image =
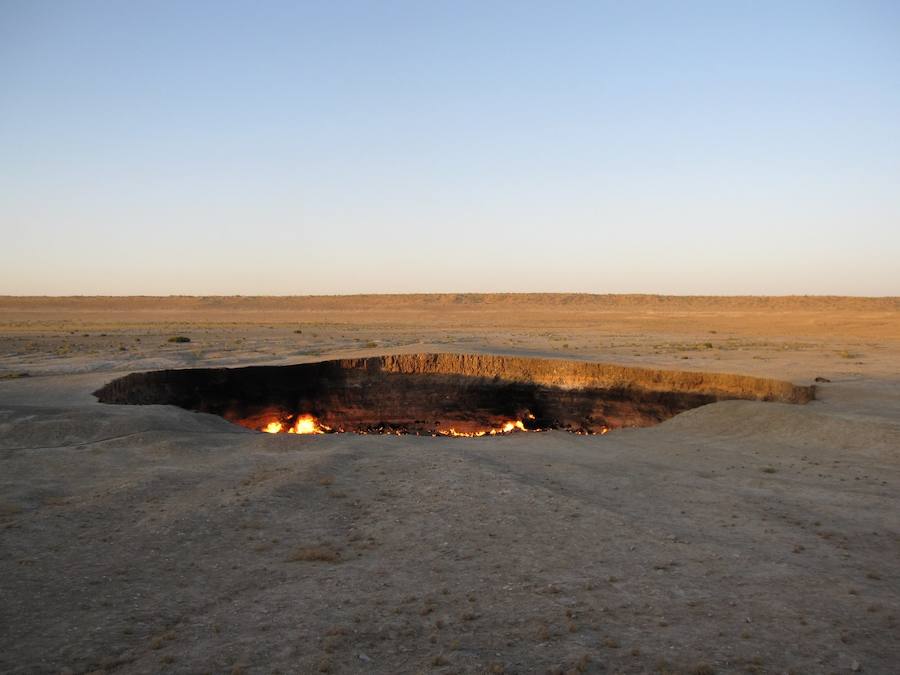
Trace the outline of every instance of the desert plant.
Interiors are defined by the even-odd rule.
[[[340,552],[331,546],[325,545],[312,547],[300,547],[295,550],[288,559],[289,562],[307,562],[311,561],[332,562],[338,562],[340,559]]]

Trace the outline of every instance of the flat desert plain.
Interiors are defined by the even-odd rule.
[[[806,673],[900,673],[900,300],[824,297],[748,298],[556,295],[425,295],[288,298],[0,298],[0,671],[11,673]],[[339,357],[422,352],[453,352],[583,360],[621,365],[762,376],[808,385],[820,377],[815,400],[805,405],[732,399],[698,407],[655,426],[586,437],[557,431],[476,438],[357,435],[296,436],[259,434],[213,416],[170,406],[101,405],[91,392],[125,373],[158,369],[300,363]]]

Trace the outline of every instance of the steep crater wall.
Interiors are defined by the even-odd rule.
[[[263,430],[277,420],[289,425],[299,416],[312,416],[321,430],[369,433],[451,433],[479,435],[515,422],[517,428],[527,430],[562,429],[580,433],[602,433],[610,429],[652,425],[691,408],[725,399],[742,399],[804,403],[814,398],[815,389],[782,381],[729,374],[658,370],[563,360],[465,354],[410,354],[327,361],[287,366],[170,370],[136,373],[114,380],[94,393],[101,402],[119,404],[172,404],[191,410],[217,414],[249,428]]]

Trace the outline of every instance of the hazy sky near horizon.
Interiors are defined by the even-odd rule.
[[[304,2],[0,0],[0,294],[303,294],[371,292],[506,291],[900,295],[900,2],[502,2],[464,1]]]

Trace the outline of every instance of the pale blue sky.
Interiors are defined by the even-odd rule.
[[[429,291],[538,291],[900,295],[900,2],[421,2],[154,2],[0,0],[0,294],[284,294]]]

